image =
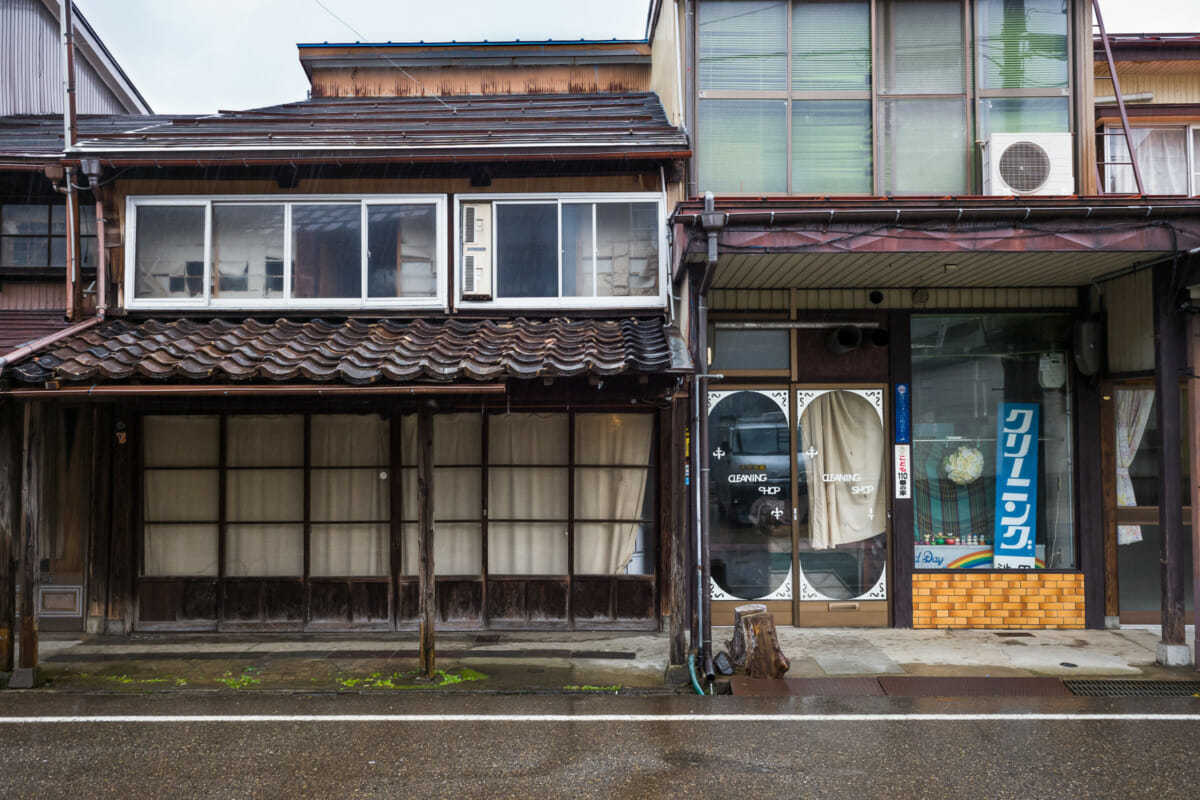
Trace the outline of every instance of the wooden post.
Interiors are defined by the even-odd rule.
[[[436,672],[435,643],[435,612],[433,502],[433,424],[432,409],[425,404],[418,413],[418,510],[419,532],[418,536],[420,593],[419,609],[420,671],[425,678],[432,679]]]
[[[895,486],[889,480],[887,488],[892,510],[891,535],[892,572],[891,587],[893,625],[898,628],[911,628],[913,623],[912,581],[915,545],[915,515],[913,499],[895,499]],[[911,399],[911,314],[906,311],[889,312],[888,325],[889,343],[889,373],[892,384],[909,383]],[[894,443],[888,446],[889,461],[894,461]],[[912,448],[910,443],[910,466]]]
[[[1103,475],[1108,472],[1105,460],[1107,450],[1101,418],[1101,395],[1097,378],[1078,375],[1074,391],[1075,419],[1074,440],[1077,444],[1073,468],[1076,487],[1076,506],[1079,529],[1079,551],[1077,565],[1084,573],[1084,615],[1086,628],[1101,629],[1105,627],[1106,608],[1105,587],[1105,546],[1106,542]],[[1080,313],[1077,320],[1088,320],[1090,293],[1089,287],[1078,290]]]
[[[103,404],[92,409],[92,462],[90,491],[91,503],[91,521],[88,550],[86,586],[87,600],[85,607],[85,630],[89,633],[105,633],[108,604],[112,513],[112,455],[114,443],[112,410]]]
[[[669,594],[670,632],[669,663],[673,665],[685,664],[687,652],[687,636],[690,626],[687,597],[689,584],[687,567],[688,545],[688,496],[683,481],[683,466],[685,459],[684,436],[687,424],[687,398],[676,395],[669,410],[661,416],[667,429],[662,437],[663,469],[668,476],[661,502],[669,509],[668,526],[663,534],[670,537],[668,590]]]
[[[38,551],[38,529],[40,518],[40,505],[42,417],[41,403],[27,403],[24,410],[20,528],[20,576],[21,588],[19,602],[21,618],[17,669],[13,672],[9,686],[15,688],[32,688],[38,685],[38,642],[36,601],[39,578]]]
[[[1156,345],[1155,380],[1157,425],[1161,440],[1158,456],[1159,484],[1159,521],[1161,540],[1162,598],[1162,645],[1169,647],[1185,644],[1183,539],[1182,524],[1180,401],[1179,382],[1184,366],[1184,352],[1183,315],[1177,308],[1179,292],[1174,284],[1176,272],[1174,263],[1168,262],[1154,266],[1154,329]]]
[[[0,672],[11,672],[14,664],[15,626],[15,597],[14,588],[16,581],[13,553],[14,541],[19,539],[22,438],[22,429],[18,421],[20,408],[13,400],[0,403]]]
[[[1200,370],[1200,317],[1189,313],[1187,322],[1189,367],[1188,389],[1189,417],[1188,434],[1189,438],[1190,480],[1189,495],[1192,517],[1191,533],[1192,541],[1193,597],[1200,598],[1200,377],[1197,377]],[[1192,664],[1200,671],[1200,637],[1197,637]],[[1200,623],[1200,605],[1194,602],[1194,622]]]
[[[136,499],[138,495],[135,488],[140,476],[136,475],[137,451],[140,445],[135,429],[136,415],[118,407],[113,416],[114,424],[108,435],[112,437],[112,525],[110,534],[109,587],[107,633],[127,634],[131,631],[133,610],[133,578],[136,567],[135,549]]]

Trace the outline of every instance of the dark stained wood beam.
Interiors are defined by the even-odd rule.
[[[92,417],[92,458],[90,483],[91,521],[86,572],[85,630],[89,633],[105,633],[108,603],[112,515],[112,455],[114,443],[112,409],[105,406],[97,406],[89,411]]]
[[[15,596],[13,590],[16,580],[13,553],[14,541],[19,538],[22,440],[22,427],[20,421],[21,406],[13,402],[1,402],[0,407],[0,587],[4,587],[0,594],[0,672],[12,672],[15,649]]]
[[[687,635],[690,628],[687,599],[688,581],[687,558],[688,553],[687,494],[683,482],[682,466],[685,461],[684,435],[687,427],[687,396],[675,395],[669,409],[662,414],[662,471],[665,477],[660,501],[663,509],[663,535],[669,539],[667,551],[669,568],[663,571],[669,600],[669,665],[681,665],[686,662],[687,648]]]
[[[18,661],[9,685],[14,688],[33,688],[39,684],[37,614],[36,601],[39,579],[38,550],[42,457],[42,406],[38,403],[27,403],[24,408],[20,526],[20,578],[19,609],[21,617]]]
[[[1187,323],[1187,348],[1189,365],[1188,390],[1189,407],[1188,412],[1189,423],[1188,428],[1189,445],[1190,483],[1187,496],[1194,521],[1200,510],[1200,376],[1200,316],[1189,313]],[[1193,597],[1200,597],[1200,524],[1191,524],[1192,548]],[[1193,657],[1193,666],[1200,671],[1200,640],[1196,642]],[[1194,604],[1194,622],[1200,622],[1200,605]]]
[[[895,499],[895,484],[886,487],[892,508],[892,529],[891,534],[893,627],[910,629],[913,625],[912,580],[914,553],[915,519],[913,499]],[[888,317],[890,390],[898,383],[907,383],[911,387],[912,374],[910,348],[911,328],[911,314],[906,311],[892,311]],[[889,459],[894,462],[894,442],[887,450]],[[891,397],[885,407],[892,408],[893,421],[895,412]],[[910,435],[910,466],[912,453]]]
[[[136,472],[138,462],[137,453],[141,445],[136,415],[128,409],[118,408],[113,419],[112,492],[112,522],[110,536],[109,598],[107,615],[107,632],[111,634],[125,634],[130,632],[133,618],[133,586],[136,569],[135,528],[137,520],[136,504],[139,493],[135,490],[140,479]]]
[[[1079,532],[1079,551],[1076,566],[1084,572],[1085,626],[1098,630],[1105,627],[1105,520],[1103,514],[1104,489],[1102,477],[1105,454],[1101,421],[1102,407],[1100,386],[1097,378],[1076,374],[1074,399],[1075,409],[1074,419],[1075,423],[1074,440],[1077,444],[1073,468],[1076,490],[1076,516]],[[1087,288],[1079,290],[1080,314],[1076,317],[1079,322],[1087,321],[1089,295]]]
[[[419,605],[420,671],[423,677],[432,680],[436,672],[435,641],[435,613],[433,499],[433,422],[432,409],[427,404],[418,411],[418,534],[420,597]]]
[[[1181,416],[1179,381],[1184,368],[1184,315],[1179,309],[1179,265],[1169,261],[1154,267],[1154,306],[1156,419],[1161,442],[1158,454],[1159,520],[1161,544],[1162,596],[1162,644],[1168,646],[1185,644],[1183,537],[1181,476],[1181,438],[1179,427]]]

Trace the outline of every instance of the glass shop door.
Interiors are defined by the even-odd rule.
[[[794,388],[796,544],[794,625],[802,626],[885,626],[889,624],[888,603],[889,490],[888,445],[883,385],[818,387],[800,385]]]
[[[888,483],[883,387],[723,387],[708,393],[709,435],[709,530],[713,625],[732,625],[733,609],[747,601],[765,604],[779,625],[832,626],[887,626]]]

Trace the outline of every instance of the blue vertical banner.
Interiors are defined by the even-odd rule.
[[[899,444],[908,444],[910,440],[910,385],[906,383],[897,383],[894,388],[894,443]]]
[[[1039,404],[1000,403],[997,433],[997,459],[993,567],[998,568],[1034,569],[1036,565],[1037,474],[1038,468],[1040,409]]]

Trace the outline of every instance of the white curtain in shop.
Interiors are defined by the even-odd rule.
[[[434,507],[434,570],[436,575],[476,575],[482,571],[482,525],[476,521],[482,518],[481,489],[482,419],[479,413],[433,415]],[[411,452],[416,464],[417,442],[414,421]],[[413,511],[405,514],[415,520],[417,514]],[[412,509],[416,508],[416,495],[414,491]]]
[[[216,416],[151,415],[143,419],[143,458],[145,468],[143,486],[143,574],[153,576],[217,576],[218,531],[219,421]]]
[[[226,419],[226,515],[225,574],[232,576],[303,576],[304,452],[303,416],[297,415],[233,415]]]
[[[1116,474],[1118,507],[1137,506],[1135,493],[1130,474],[1130,468],[1137,455],[1153,407],[1154,391],[1147,389],[1118,390],[1116,402],[1117,424],[1117,465]],[[1144,540],[1140,525],[1118,525],[1117,530],[1118,545],[1132,544]]]
[[[566,414],[517,413],[492,416],[489,420],[489,449],[488,496],[489,518],[496,521],[489,524],[489,573],[513,575],[526,574],[563,574],[567,573],[568,487],[567,473],[569,422]],[[546,520],[542,522],[501,522],[505,520]]]
[[[817,451],[808,461],[809,524],[812,549],[827,549],[868,539],[885,530],[885,508],[883,475],[884,433],[880,418],[869,400],[848,391],[836,390],[821,394],[810,404],[801,417],[802,449],[806,452]]]
[[[581,414],[576,417],[577,506],[575,511],[577,520],[598,519],[631,521],[577,525],[575,544],[575,572],[583,574],[621,574],[626,570],[635,549],[640,523],[635,521],[642,516],[648,469],[611,467],[593,468],[584,465],[648,465],[652,446],[653,418],[650,414]]]
[[[377,415],[313,415],[310,425],[311,468],[310,477],[310,509],[313,522],[310,535],[310,574],[316,576],[386,576],[389,558],[387,521],[390,516],[390,484],[388,464],[388,422]]]

